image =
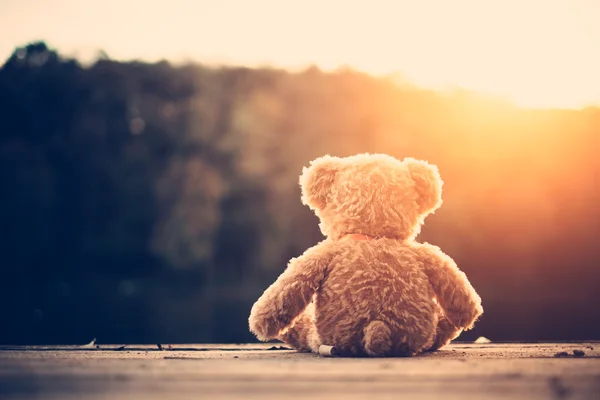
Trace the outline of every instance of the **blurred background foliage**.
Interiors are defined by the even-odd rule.
[[[468,275],[484,300],[485,314],[475,330],[460,337],[467,341],[483,334],[493,340],[553,340],[600,339],[599,198],[600,110],[527,110],[467,92],[438,93],[413,87],[392,77],[375,78],[349,69],[326,73],[314,67],[297,73],[283,70],[112,61],[104,53],[90,66],[62,56],[41,41],[17,48],[0,70],[0,312],[2,316],[1,344],[85,343],[97,336],[99,343],[252,342],[247,326],[249,308],[267,286],[283,271],[288,260],[322,239],[316,217],[300,203],[298,177],[303,166],[324,153],[342,156],[363,152],[384,152],[400,158],[412,156],[438,164],[445,182],[444,206],[427,220],[419,239],[440,245]]]

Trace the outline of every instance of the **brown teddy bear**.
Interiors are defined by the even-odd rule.
[[[442,182],[436,166],[409,157],[401,161],[385,154],[360,154],[343,158],[325,156],[314,160],[301,176],[302,202],[310,207],[320,219],[320,229],[327,238],[290,262],[287,268],[254,304],[249,319],[250,330],[262,341],[278,339],[299,350],[319,352],[319,346],[332,346],[340,356],[412,356],[421,352],[437,350],[459,335],[461,331],[470,329],[483,311],[480,298],[467,279],[452,260],[437,247],[415,241],[426,216],[432,213],[441,205]]]

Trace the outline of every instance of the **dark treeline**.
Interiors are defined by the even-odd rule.
[[[297,181],[303,165],[325,153],[343,156],[361,152],[384,152],[400,158],[411,155],[438,164],[445,182],[444,206],[427,220],[420,239],[440,245],[465,271],[482,296],[486,313],[475,330],[460,337],[469,340],[483,334],[493,340],[539,340],[600,339],[600,271],[599,228],[600,111],[522,110],[502,102],[462,92],[444,95],[348,70],[326,73],[314,68],[295,73],[272,69],[211,68],[200,65],[173,66],[168,63],[117,62],[104,57],[85,67],[38,42],[17,49],[0,70],[0,312],[2,316],[0,343],[83,343],[97,336],[99,343],[240,342],[251,340],[246,321],[253,301],[280,274],[288,260],[321,239],[315,216],[301,204]]]

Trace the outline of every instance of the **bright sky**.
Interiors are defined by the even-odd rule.
[[[40,38],[64,54],[90,58],[103,48],[112,58],[154,60],[165,58],[173,61],[194,60],[206,63],[219,62],[250,65],[271,65],[294,68],[315,64],[326,70],[346,65],[374,74],[398,72],[418,84],[430,87],[458,86],[508,98],[522,106],[579,107],[600,102],[600,0],[248,0],[92,0],[0,0],[0,58],[6,59],[15,47]]]

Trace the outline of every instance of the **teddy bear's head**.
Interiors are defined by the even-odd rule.
[[[312,161],[309,167],[305,167],[299,180],[302,192],[302,202],[313,210],[320,219],[320,229],[323,234],[337,240],[347,234],[363,234],[375,237],[385,237],[403,239],[413,239],[419,232],[425,217],[436,210],[442,203],[441,195],[443,183],[436,166],[411,158],[407,158],[401,161],[384,154],[359,154],[354,156],[341,158],[327,155]]]

